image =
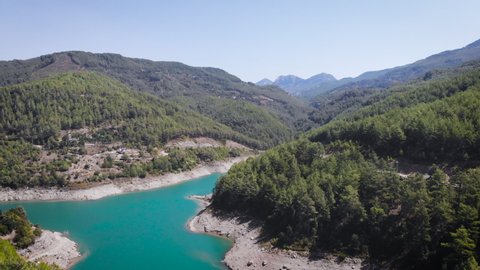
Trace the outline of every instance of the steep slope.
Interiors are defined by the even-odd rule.
[[[282,75],[277,78],[273,83],[273,84],[278,86],[288,92],[295,95],[299,93],[297,88],[298,84],[299,84],[304,81],[303,79],[294,75]]]
[[[40,78],[53,74],[67,71],[88,70],[102,73],[120,81],[139,91],[151,93],[162,98],[175,98],[180,96],[191,97],[195,100],[196,97],[215,96],[231,99],[243,100],[271,112],[285,123],[289,128],[302,130],[306,129],[305,122],[308,122],[306,115],[309,110],[308,105],[275,87],[259,87],[251,83],[247,83],[232,75],[222,70],[214,68],[193,67],[175,62],[155,62],[150,60],[129,58],[116,54],[98,54],[76,51],[51,54],[24,61],[17,60],[0,62],[0,85],[8,85]]]
[[[92,136],[121,140],[127,142],[149,145],[161,144],[183,135],[190,136],[205,136],[221,139],[231,139],[255,147],[265,147],[274,143],[267,138],[261,139],[247,136],[235,131],[228,127],[168,101],[164,101],[151,95],[134,92],[124,85],[117,81],[91,72],[78,72],[58,75],[53,77],[36,81],[0,88],[0,116],[0,130],[9,138],[21,138],[39,144],[45,144],[51,136],[56,136],[60,130],[87,128],[94,130]],[[278,132],[280,137],[275,139],[280,141],[285,139],[289,136],[282,137],[283,125]],[[261,122],[264,118],[260,117],[257,121]],[[274,118],[267,118],[267,122]]]
[[[264,237],[275,245],[288,248],[309,250],[315,255],[318,250],[367,256],[371,266],[383,269],[461,269],[478,265],[480,245],[478,231],[480,199],[480,68],[470,72],[419,85],[409,85],[405,91],[392,93],[385,99],[374,101],[360,110],[345,116],[347,120],[335,120],[295,141],[275,147],[259,157],[233,167],[216,185],[213,198],[214,209],[246,213],[264,221]],[[427,174],[399,174],[397,158],[404,162],[420,161],[425,167],[437,163],[449,173],[448,177],[439,167],[432,166]],[[459,243],[468,243],[468,247],[459,247]]]
[[[383,70],[366,72],[355,78],[349,81],[338,89],[339,91],[347,89],[370,88],[385,88],[395,84],[405,82],[422,77],[429,72],[436,69],[443,69],[457,67],[470,61],[480,60],[480,39],[462,48],[442,52],[428,57],[410,64]]]
[[[98,182],[123,178],[156,176],[167,173],[190,170],[200,164],[236,157],[250,150],[243,145],[258,149],[267,148],[284,141],[291,137],[287,127],[271,114],[249,103],[233,103],[216,111],[210,111],[210,104],[216,104],[219,98],[211,98],[202,109],[207,114],[217,114],[218,118],[234,127],[233,129],[187,108],[181,107],[175,101],[163,100],[150,94],[133,91],[119,81],[88,70],[54,75],[47,78],[0,88],[0,186],[12,188],[31,187],[84,187]],[[173,140],[178,142],[189,138],[206,141],[205,146],[186,148],[167,144]],[[236,110],[238,114],[231,114],[229,108]]]
[[[292,138],[293,132],[275,116],[271,113],[243,100],[228,99],[224,98],[207,96],[193,99],[186,97],[177,100],[179,104],[187,104],[193,111],[197,111],[204,115],[221,123],[244,135],[261,140],[265,142],[269,142],[268,146],[276,145],[283,142],[288,138]]]
[[[316,110],[312,111],[309,116],[312,121],[320,125],[327,123],[333,119],[343,117],[352,113],[364,106],[367,106],[373,103],[386,98],[393,94],[398,93],[406,92],[414,88],[428,88],[428,85],[435,84],[440,88],[444,89],[456,81],[451,79],[457,76],[474,72],[480,68],[480,61],[472,61],[464,64],[458,67],[441,70],[431,70],[427,75],[412,81],[387,88],[378,88],[340,89],[324,94],[317,96],[311,100],[311,104]]]
[[[375,88],[386,88],[395,84],[406,82],[422,77],[429,72],[438,69],[454,68],[471,61],[480,60],[480,39],[462,48],[439,53],[413,63],[402,66],[376,71],[368,71],[354,78],[345,78],[337,80],[329,74],[322,73],[305,80],[297,77],[292,81],[289,76],[281,76],[283,80],[272,82],[289,93],[307,98],[313,98],[319,95],[327,94],[331,91],[338,92],[355,89],[362,89],[360,90]]]
[[[480,70],[475,72],[452,79],[446,85],[436,84],[427,85],[402,93],[395,94],[379,102],[361,109],[349,117],[332,122],[310,133],[311,140],[327,143],[338,140],[350,140],[355,141],[362,145],[366,145],[382,155],[401,156],[414,160],[434,162],[480,160]]]

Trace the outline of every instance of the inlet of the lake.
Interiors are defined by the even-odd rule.
[[[231,246],[231,242],[225,239],[206,235],[190,233],[184,225],[198,210],[197,203],[186,198],[190,195],[210,194],[220,174],[213,174],[195,180],[168,187],[155,190],[125,194],[93,201],[53,202],[20,202],[4,203],[0,205],[1,210],[17,206],[21,206],[25,208],[32,223],[38,224],[43,228],[68,234],[69,238],[79,243],[84,258],[73,266],[73,270],[116,270],[191,269],[225,269],[221,261],[225,253]]]

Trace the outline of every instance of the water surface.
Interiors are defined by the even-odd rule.
[[[138,270],[167,269],[225,269],[221,261],[225,253],[231,246],[230,241],[216,237],[200,234],[194,234],[187,231],[185,225],[188,219],[195,215],[198,207],[194,201],[186,199],[187,195],[211,193],[213,187],[220,174],[213,174],[199,179],[156,190],[125,194],[92,201],[68,202],[37,202],[5,203],[0,205],[1,210],[19,205],[25,208],[31,221],[45,229],[69,233],[70,238],[80,244],[82,254],[86,254],[85,258],[73,267],[73,270],[111,270],[134,269]]]

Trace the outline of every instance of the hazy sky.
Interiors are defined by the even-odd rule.
[[[189,65],[219,67],[247,81],[256,81],[265,77],[272,79],[282,74],[293,74],[306,77],[322,72],[328,72],[339,78],[347,76],[356,76],[365,71],[381,69],[408,63],[444,50],[462,47],[480,38],[480,0],[350,0],[313,1],[251,0],[216,0],[124,1],[10,0],[0,0],[0,60],[25,59],[58,51],[77,50],[120,53],[124,56],[183,62]]]

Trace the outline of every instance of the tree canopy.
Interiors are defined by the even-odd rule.
[[[263,235],[275,245],[288,248],[366,256],[371,264],[383,268],[420,269],[477,269],[480,251],[479,217],[480,209],[480,171],[478,167],[480,148],[480,73],[476,71],[448,78],[439,82],[416,85],[400,92],[390,92],[390,96],[371,103],[360,109],[308,133],[295,141],[272,148],[260,156],[234,166],[216,185],[213,196],[213,209],[233,211],[250,215],[264,221]],[[428,174],[413,173],[406,176],[398,173],[395,158],[432,165]],[[448,170],[448,175],[439,167],[435,163]]]

